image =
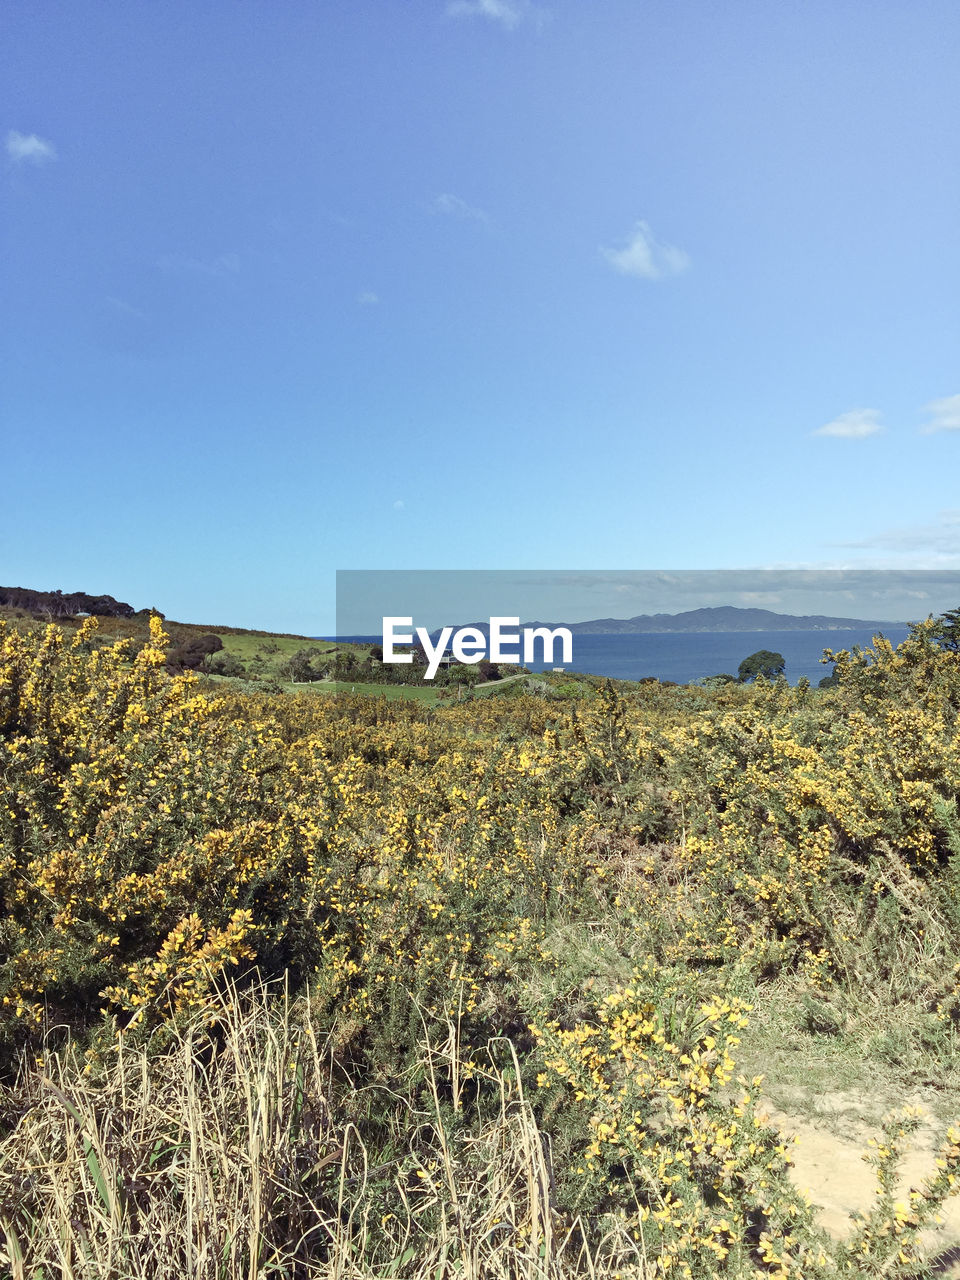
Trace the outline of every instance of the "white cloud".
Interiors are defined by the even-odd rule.
[[[498,22],[507,29],[513,29],[522,19],[528,7],[522,0],[450,0],[446,10],[449,15],[457,17],[482,17]]]
[[[868,437],[884,430],[879,420],[880,411],[872,409],[855,409],[843,413],[834,419],[814,430],[811,434],[826,436],[856,439]]]
[[[6,144],[6,150],[9,157],[16,163],[28,162],[34,164],[42,164],[57,158],[57,152],[52,143],[42,139],[35,134],[27,135],[12,130],[7,133]]]
[[[942,431],[951,431],[960,430],[960,394],[932,401],[925,406],[925,411],[932,415],[931,420],[921,428],[922,433],[927,434]]]
[[[783,603],[783,598],[780,591],[741,591],[738,596],[739,603],[748,607],[764,607],[770,605],[779,605]]]
[[[362,306],[368,306],[377,305],[380,301],[379,295],[370,290],[366,290],[359,293],[357,297],[358,304]]]
[[[879,550],[895,556],[897,565],[904,562],[923,566],[960,564],[960,509],[948,509],[938,512],[933,523],[889,529],[861,540],[836,545],[853,549]]]
[[[643,279],[654,280],[679,274],[687,269],[692,264],[689,255],[681,249],[657,240],[649,224],[645,221],[639,221],[636,225],[632,238],[623,249],[602,248],[601,253],[614,269],[623,274]]]
[[[485,211],[471,205],[458,196],[448,193],[441,193],[434,201],[431,206],[431,210],[435,213],[470,220],[474,220],[486,223],[489,219]]]
[[[393,502],[393,510],[400,511],[404,510],[406,505],[404,500],[398,499]]]

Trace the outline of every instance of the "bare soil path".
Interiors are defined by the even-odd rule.
[[[824,1229],[839,1238],[847,1235],[853,1228],[852,1214],[869,1212],[876,1195],[876,1172],[863,1160],[869,1138],[879,1136],[876,1125],[866,1118],[873,1112],[876,1099],[853,1092],[836,1092],[796,1098],[795,1107],[780,1095],[777,1106],[767,1098],[764,1107],[772,1124],[786,1137],[798,1139],[791,1148],[794,1183],[809,1196]],[[941,1214],[944,1223],[929,1233],[926,1241],[938,1274],[960,1280],[960,1195],[946,1201]],[[945,1127],[930,1118],[912,1139],[901,1166],[899,1185],[905,1201],[907,1192],[934,1172],[936,1155]],[[922,1106],[923,1098],[901,1099],[899,1105],[915,1102]]]

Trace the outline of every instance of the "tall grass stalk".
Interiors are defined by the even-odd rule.
[[[463,1063],[456,1019],[434,1030],[424,1018],[421,1070],[427,1088],[404,1097],[383,1086],[381,1110],[400,1115],[393,1149],[374,1159],[353,1119],[374,1086],[353,1087],[312,1028],[309,995],[296,1000],[262,985],[240,995],[235,989],[217,997],[159,1053],[148,1046],[128,1047],[122,1037],[95,1073],[72,1046],[22,1066],[18,1079],[0,1097],[8,1122],[0,1146],[1,1274],[19,1280],[281,1280],[408,1277],[412,1280],[561,1280],[575,1276],[606,1276],[632,1258],[631,1276],[646,1274],[633,1243],[615,1227],[591,1253],[580,1222],[560,1224],[551,1199],[553,1180],[549,1146],[520,1087],[519,1062],[502,1043],[483,1065]],[[462,1100],[467,1077],[480,1078],[494,1099],[483,1120],[464,1125]]]

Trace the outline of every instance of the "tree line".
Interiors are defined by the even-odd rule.
[[[94,596],[84,592],[42,591],[19,587],[0,587],[0,605],[51,618],[59,619],[74,616],[80,613],[110,617],[134,617],[136,612],[130,604],[118,600],[107,594]]]

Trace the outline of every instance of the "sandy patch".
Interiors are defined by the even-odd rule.
[[[790,1148],[794,1183],[809,1196],[822,1226],[835,1237],[845,1237],[853,1228],[852,1214],[869,1212],[876,1198],[876,1171],[863,1160],[868,1138],[880,1136],[875,1126],[868,1126],[862,1119],[863,1105],[852,1095],[837,1093],[820,1097],[813,1117],[801,1117],[778,1109],[768,1101],[763,1106],[772,1125],[786,1137],[799,1139]],[[936,1270],[942,1275],[960,1278],[960,1196],[948,1198],[940,1213],[944,1223],[926,1235],[926,1244],[937,1261]],[[935,1172],[936,1153],[942,1139],[942,1131],[929,1122],[913,1135],[901,1165],[898,1190],[906,1201],[907,1192]]]

